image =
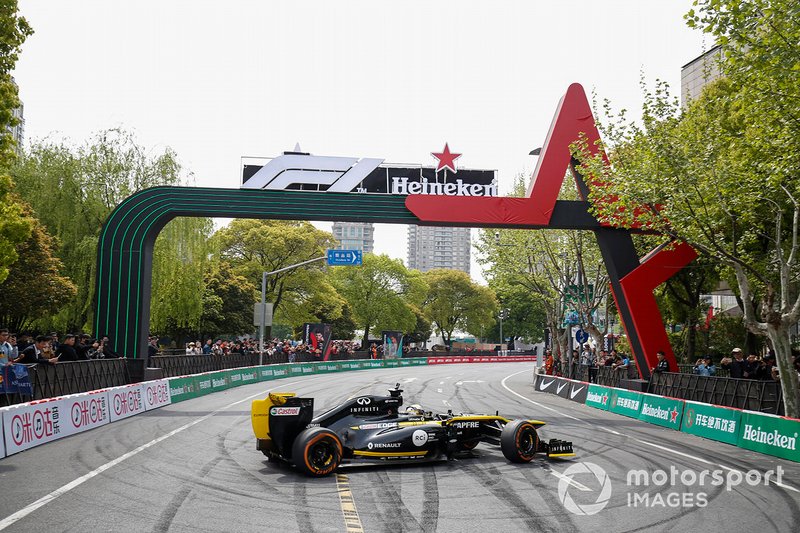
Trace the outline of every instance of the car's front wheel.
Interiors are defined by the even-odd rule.
[[[300,471],[311,476],[324,476],[333,472],[340,464],[343,453],[342,443],[338,436],[333,432],[325,428],[317,427],[304,430],[296,437],[292,447],[292,460]]]
[[[502,431],[500,441],[502,453],[509,461],[516,463],[521,463],[530,462],[533,458],[539,446],[539,439],[535,426],[526,420],[514,420],[505,425]]]

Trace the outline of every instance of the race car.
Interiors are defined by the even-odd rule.
[[[301,398],[292,393],[270,393],[267,398],[252,401],[251,419],[257,448],[269,458],[288,462],[309,476],[325,476],[335,471],[341,464],[387,462],[426,462],[453,458],[458,454],[467,455],[481,442],[497,445],[508,460],[515,463],[530,462],[538,452],[550,458],[574,457],[572,443],[555,439],[545,442],[539,439],[537,431],[545,422],[524,419],[512,420],[498,415],[433,413],[415,405],[401,410],[403,403],[402,391],[398,383],[388,396],[367,395],[356,397],[313,417],[314,398]]]

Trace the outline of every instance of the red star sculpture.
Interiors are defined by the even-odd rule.
[[[463,154],[457,153],[451,153],[448,144],[446,143],[442,153],[431,153],[431,155],[439,160],[436,172],[446,168],[448,168],[455,173],[457,172],[455,161]]]

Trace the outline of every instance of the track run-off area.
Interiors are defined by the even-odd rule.
[[[214,531],[348,532],[572,531],[796,531],[800,509],[800,464],[651,425],[533,390],[531,363],[499,363],[431,366],[367,370],[282,379],[240,387],[178,403],[34,448],[0,460],[0,531]],[[256,450],[250,422],[250,401],[273,390],[314,397],[316,413],[359,394],[384,394],[399,381],[406,404],[419,404],[427,410],[499,414],[508,418],[533,418],[548,422],[539,432],[543,439],[556,438],[573,441],[577,457],[567,461],[551,461],[538,457],[528,464],[510,464],[498,448],[484,443],[469,457],[419,465],[344,466],[336,475],[319,479],[304,477],[286,465],[269,461]]]

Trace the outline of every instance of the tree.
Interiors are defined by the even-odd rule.
[[[331,338],[337,340],[350,340],[354,338],[357,325],[353,317],[353,313],[349,304],[346,301],[341,308],[341,314],[338,318],[332,319],[323,313],[317,314],[317,320],[322,323],[326,323],[331,325]]]
[[[416,324],[412,330],[405,334],[404,340],[406,345],[413,343],[426,343],[431,336],[433,330],[432,325],[430,320],[418,306],[411,306],[416,319]]]
[[[317,229],[307,221],[288,221],[235,219],[226,227],[220,229],[214,236],[215,244],[220,260],[230,262],[234,272],[246,278],[256,287],[261,288],[262,272],[271,272],[324,256],[326,249],[333,247],[335,242],[331,234]],[[341,308],[344,303],[325,276],[324,263],[319,261],[310,264],[267,276],[266,283],[266,301],[273,303],[274,322],[296,326],[316,319],[315,313],[324,311],[331,321],[341,316]]]
[[[602,345],[602,338],[607,330],[607,324],[601,330],[596,319],[599,310],[608,301],[609,279],[596,240],[585,232],[558,230],[481,230],[477,249],[482,253],[481,263],[489,265],[490,286],[503,295],[522,289],[543,310],[547,326],[552,332],[557,354],[565,361],[569,350],[571,329],[564,324],[568,314],[593,337],[596,344]],[[523,176],[517,176],[512,195],[521,196],[528,189]],[[578,194],[566,179],[560,195],[561,199],[574,199]]]
[[[437,331],[443,338],[447,346],[451,345],[453,332],[458,329],[478,336],[483,329],[489,329],[494,323],[499,307],[494,291],[489,288],[474,283],[465,272],[455,270],[435,269],[425,273],[424,278],[428,285],[428,294],[422,306]]]
[[[9,268],[18,258],[16,247],[31,236],[33,221],[23,214],[25,207],[12,192],[14,187],[11,179],[6,173],[8,168],[16,159],[15,144],[9,129],[20,122],[14,115],[14,109],[19,107],[18,89],[11,76],[23,43],[33,32],[24,17],[18,15],[17,0],[1,0],[0,5],[0,89],[0,284],[9,276]]]
[[[223,335],[238,335],[251,332],[255,329],[253,325],[253,304],[257,301],[258,292],[254,284],[243,276],[236,274],[230,264],[222,261],[218,261],[207,264],[204,279],[205,289],[202,294],[202,311],[196,331],[200,337],[217,337]]]
[[[11,75],[15,67],[23,42],[34,33],[25,18],[18,15],[18,4],[16,0],[1,0],[0,5],[0,60],[0,168],[6,169],[15,158],[15,144],[9,129],[19,123],[19,119],[14,116],[13,111],[20,106],[17,87]]]
[[[153,254],[152,298],[150,308],[150,327],[152,331],[178,339],[198,330],[203,307],[203,295],[206,283],[204,276],[207,265],[208,248],[207,240],[212,230],[211,219],[182,217],[169,222],[160,233],[156,241]]]
[[[100,132],[80,147],[75,147],[49,140],[34,143],[11,169],[20,197],[30,204],[36,216],[59,243],[56,253],[64,265],[64,273],[77,284],[78,292],[76,297],[64,303],[50,324],[54,329],[75,331],[89,327],[94,309],[93,305],[96,252],[98,239],[103,223],[114,208],[129,195],[141,189],[158,185],[175,185],[181,183],[181,168],[173,151],[167,148],[161,153],[151,154],[137,143],[132,133],[117,129]],[[159,277],[156,269],[154,277]]]
[[[364,329],[362,346],[367,346],[370,331],[395,330],[406,332],[415,329],[416,319],[412,306],[421,303],[427,288],[418,271],[410,271],[397,259],[392,259],[385,255],[364,254],[362,266],[356,267],[334,267],[330,276],[339,293],[351,306],[356,323]]]
[[[544,330],[547,325],[547,318],[544,305],[541,300],[532,298],[528,290],[519,284],[503,284],[500,278],[492,278],[488,286],[493,289],[497,295],[501,308],[508,309],[508,317],[503,319],[503,325],[504,337],[520,338],[529,343],[535,343],[543,340]],[[502,343],[498,323],[492,330],[492,338]]]
[[[790,329],[800,318],[800,294],[797,290],[800,243],[800,144],[800,72],[797,68],[797,44],[800,40],[800,20],[796,3],[783,0],[740,3],[729,0],[699,0],[699,11],[687,14],[688,23],[714,35],[722,47],[721,68],[725,78],[707,86],[700,97],[682,110],[663,83],[657,83],[655,90],[646,94],[641,125],[619,117],[608,117],[603,128],[609,162],[591,156],[584,140],[575,147],[591,187],[597,215],[607,222],[620,227],[642,226],[679,241],[686,242],[726,269],[722,276],[733,278],[744,313],[743,325],[755,334],[768,337],[776,354],[787,417],[800,417],[797,374],[792,368]]]
[[[63,267],[60,260],[52,254],[55,247],[54,240],[38,221],[34,221],[31,237],[16,246],[16,251],[20,259],[11,266],[8,276],[2,286],[3,297],[0,301],[0,323],[14,331],[28,330],[38,318],[54,313],[64,302],[75,296],[76,288],[74,284],[60,273]]]

